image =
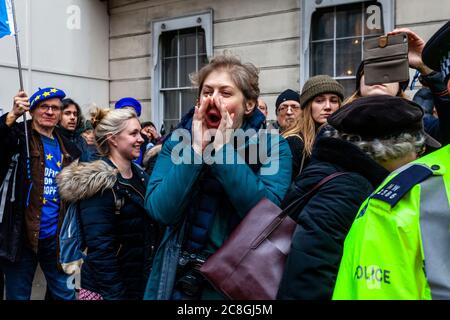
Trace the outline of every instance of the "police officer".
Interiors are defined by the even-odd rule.
[[[392,173],[372,195],[363,203],[346,239],[340,267],[334,292],[333,299],[450,299],[450,144]],[[424,48],[422,55],[424,62],[435,70],[440,70],[444,76],[448,88],[450,88],[450,20],[430,39]]]

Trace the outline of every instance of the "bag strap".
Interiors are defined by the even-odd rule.
[[[325,184],[337,177],[347,174],[349,174],[349,172],[336,172],[332,174],[327,176],[320,181],[310,190],[305,194],[291,203],[291,204],[284,209],[282,214],[284,215],[288,215],[288,212],[292,210],[293,208],[298,209],[299,204],[303,204],[305,201],[309,201],[318,190]]]
[[[305,160],[306,156],[306,152],[304,150],[302,153],[302,157],[300,169],[298,174],[297,177],[300,176],[303,170]]]

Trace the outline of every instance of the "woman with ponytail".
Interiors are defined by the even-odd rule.
[[[58,178],[61,197],[70,202],[78,202],[81,227],[88,252],[81,269],[81,281],[80,300],[119,299],[142,299],[145,286],[151,267],[154,248],[158,245],[160,231],[158,226],[146,213],[144,207],[144,199],[148,175],[131,161],[140,155],[140,147],[144,140],[140,135],[141,127],[135,111],[129,108],[122,109],[97,109],[92,112],[92,121],[97,149],[101,159],[86,163],[75,163],[62,171]]]

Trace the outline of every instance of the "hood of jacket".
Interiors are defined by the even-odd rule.
[[[76,161],[63,169],[57,177],[57,181],[60,195],[64,201],[73,202],[89,198],[93,196],[97,193],[106,189],[113,187],[117,180],[117,176],[118,170],[103,160],[98,160],[91,162],[82,162]]]
[[[345,170],[351,172],[355,172],[363,176],[371,183],[374,188],[381,184],[385,178],[389,175],[389,171],[387,170],[366,154],[359,148],[351,143],[340,139],[327,137],[322,137],[316,141],[313,151],[312,157],[321,161],[324,161],[336,164],[340,166]]]

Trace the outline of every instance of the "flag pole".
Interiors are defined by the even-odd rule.
[[[21,60],[19,42],[17,24],[16,20],[16,16],[14,0],[11,0],[12,14],[13,18],[14,32],[16,48],[17,59],[19,76],[20,86],[20,91],[24,91]],[[27,168],[28,178],[31,179],[30,162],[30,154],[28,134],[27,126],[27,122],[26,111],[23,115],[24,126],[25,134],[26,147],[27,159]]]

